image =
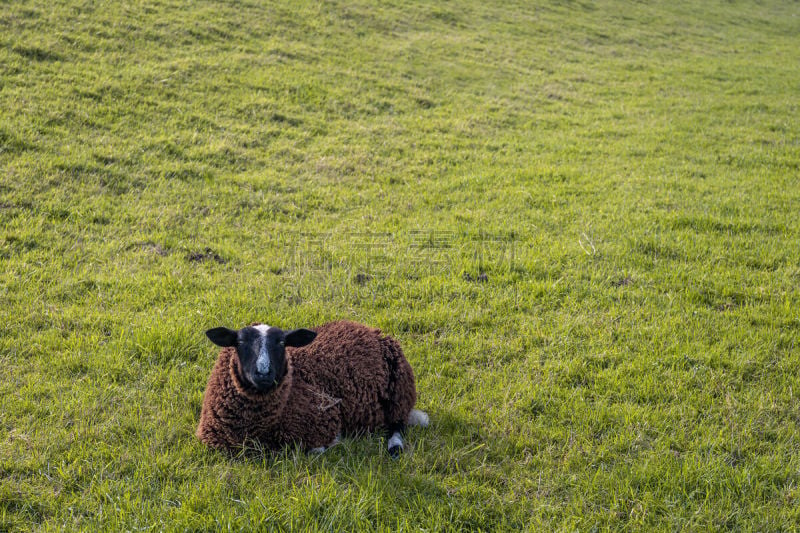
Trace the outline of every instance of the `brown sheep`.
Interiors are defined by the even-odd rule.
[[[215,328],[205,332],[210,340],[222,348],[208,381],[197,431],[198,438],[209,446],[229,451],[240,449],[248,441],[254,441],[270,449],[296,444],[309,451],[319,452],[336,443],[341,434],[353,434],[385,427],[390,435],[388,446],[391,457],[397,457],[403,448],[402,433],[406,424],[427,425],[428,415],[413,408],[416,398],[414,375],[397,341],[375,329],[354,322],[338,321],[315,328],[286,331],[265,325],[256,325],[237,330]]]

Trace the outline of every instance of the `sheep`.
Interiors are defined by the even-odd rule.
[[[287,331],[259,323],[237,330],[220,327],[206,331],[207,338],[222,348],[208,381],[196,435],[206,446],[231,452],[241,449],[249,440],[275,450],[295,443],[310,452],[319,453],[338,442],[341,435],[373,431],[379,428],[387,429],[389,455],[395,459],[403,450],[403,432],[406,424],[428,426],[428,415],[414,408],[416,397],[414,374],[397,341],[378,330],[351,321],[337,321],[312,329],[296,329]]]

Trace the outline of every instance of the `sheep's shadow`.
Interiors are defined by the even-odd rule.
[[[502,436],[490,434],[483,426],[462,416],[443,410],[429,410],[430,425],[426,427],[410,426],[404,431],[405,451],[398,459],[391,458],[387,452],[388,431],[383,430],[354,432],[342,435],[338,443],[322,453],[307,452],[296,446],[290,446],[281,450],[272,450],[261,445],[256,441],[247,441],[243,449],[233,452],[219,452],[228,456],[229,461],[257,463],[268,467],[274,462],[290,459],[299,460],[305,457],[314,462],[330,463],[329,458],[338,462],[352,455],[364,459],[374,459],[385,460],[390,464],[403,464],[411,456],[419,454],[440,453],[440,457],[446,457],[451,452],[471,453],[484,448],[492,448],[504,441]]]
[[[289,462],[310,476],[325,474],[343,485],[363,486],[371,484],[381,492],[390,491],[400,507],[418,505],[420,497],[440,502],[453,497],[456,480],[478,487],[490,488],[505,486],[508,481],[504,465],[510,460],[520,459],[522,454],[529,454],[530,450],[520,446],[519,442],[489,430],[476,421],[443,409],[431,409],[429,427],[409,427],[405,432],[406,449],[398,459],[392,459],[387,452],[385,432],[343,437],[340,443],[320,454],[310,454],[296,447],[275,451],[260,448],[256,443],[228,460],[251,463],[255,467],[270,469],[283,467]],[[473,495],[481,493],[478,489]]]
[[[262,483],[268,483],[277,496],[290,498],[297,503],[298,513],[312,512],[308,517],[359,514],[368,509],[381,509],[382,517],[409,517],[409,529],[424,524],[461,530],[490,530],[501,524],[513,529],[524,529],[529,506],[527,498],[519,498],[519,490],[529,490],[512,485],[525,476],[529,480],[537,474],[529,469],[522,473],[515,465],[526,461],[532,448],[524,449],[524,443],[515,432],[509,437],[481,423],[478,417],[428,405],[429,427],[411,427],[407,429],[405,453],[395,460],[389,456],[385,431],[343,438],[341,442],[319,455],[309,454],[296,446],[273,451],[253,443],[235,454],[210,450],[197,441],[197,450],[208,467],[218,467],[231,492],[228,497],[245,500],[262,491],[257,487]],[[379,515],[371,515],[371,520],[380,522]]]

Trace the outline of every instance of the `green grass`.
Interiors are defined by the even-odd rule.
[[[800,522],[800,246],[800,5],[796,2],[324,2],[101,2],[0,2],[0,530],[520,530],[795,530]],[[204,386],[217,352],[202,334],[208,327],[262,321],[286,327],[308,326],[339,317],[365,321],[399,338],[417,374],[420,407],[433,418],[430,429],[409,431],[407,456],[392,463],[378,437],[348,441],[317,458],[291,450],[231,458],[206,450],[194,437]]]

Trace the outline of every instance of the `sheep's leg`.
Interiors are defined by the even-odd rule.
[[[394,459],[398,458],[402,452],[404,447],[403,434],[406,425],[402,423],[396,423],[389,426],[387,434],[390,435],[387,446],[389,455]]]
[[[403,438],[406,426],[413,426],[428,427],[429,423],[429,415],[423,411],[416,409],[412,409],[407,418],[407,424],[403,423],[398,423],[390,424],[387,432],[388,442],[387,446],[389,454],[393,458],[397,458],[404,449],[404,440]]]
[[[390,425],[387,432],[388,440],[387,448],[389,453],[392,458],[398,458],[404,448],[404,442],[403,437],[406,425],[402,423],[396,423]],[[414,426],[427,427],[429,423],[429,418],[426,412],[416,409],[412,409],[408,416],[407,425]]]

